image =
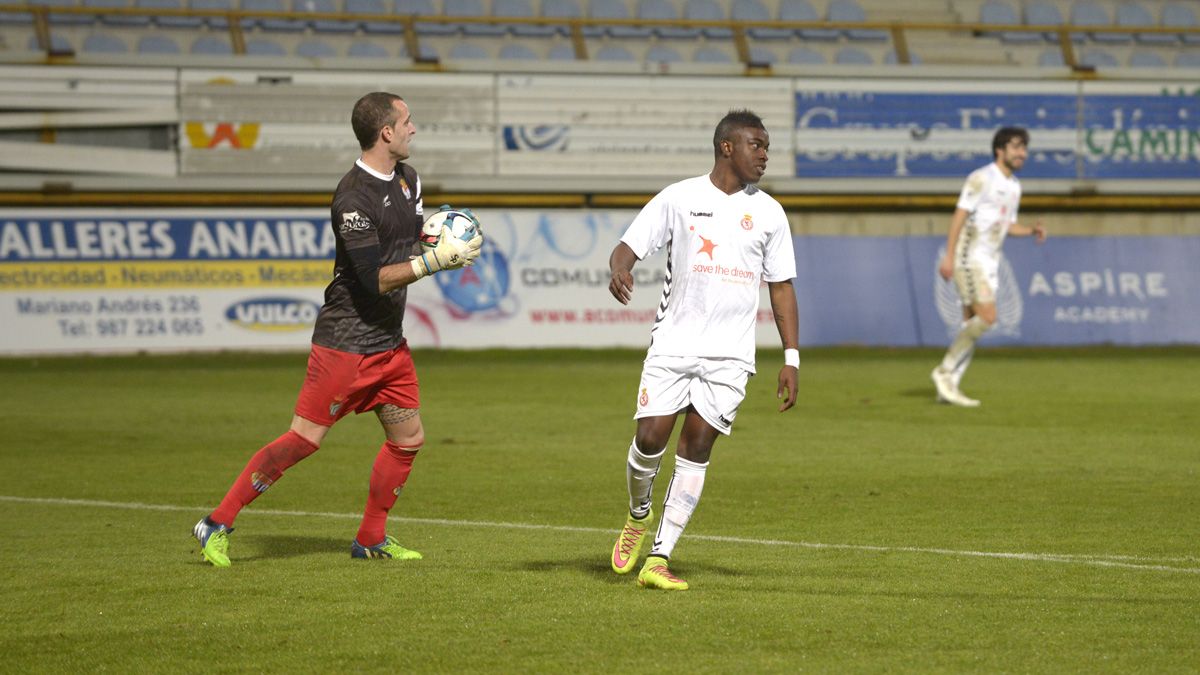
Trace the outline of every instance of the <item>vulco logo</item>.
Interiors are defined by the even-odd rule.
[[[273,297],[246,300],[230,306],[224,315],[230,322],[250,330],[267,331],[292,331],[310,329],[315,322],[320,309],[319,305],[309,300]]]

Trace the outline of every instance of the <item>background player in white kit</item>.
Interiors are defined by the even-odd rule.
[[[964,324],[940,364],[931,372],[939,400],[965,407],[977,407],[980,402],[963,395],[958,385],[972,358],[977,340],[996,323],[996,294],[1001,249],[1006,235],[1035,236],[1038,244],[1045,240],[1046,232],[1039,222],[1031,227],[1016,223],[1022,187],[1014,175],[1026,161],[1029,136],[1024,128],[1006,127],[998,130],[993,138],[994,162],[971,173],[963,188],[949,229],[946,252],[939,264],[939,273],[946,280],[953,278],[963,307]]]
[[[794,290],[795,260],[789,226],[781,204],[755,186],[765,172],[769,138],[760,118],[749,110],[732,111],[718,123],[714,135],[715,165],[710,173],[667,186],[641,210],[610,255],[610,293],[625,305],[631,300],[633,264],[665,246],[667,250],[666,278],[638,390],[636,435],[628,451],[629,517],[613,548],[612,567],[619,575],[632,571],[652,520],[651,497],[653,483],[679,413],[685,416],[677,447],[675,469],[665,497],[662,518],[651,551],[636,580],[641,587],[686,591],[689,584],[671,573],[667,562],[700,498],[712,446],[720,433],[728,435],[755,365],[755,331],[761,283],[765,280],[786,360],[778,375],[777,397],[782,399],[780,413],[795,405],[799,359],[797,313]]]

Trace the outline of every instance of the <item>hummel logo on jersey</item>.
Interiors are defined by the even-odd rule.
[[[693,217],[702,217],[711,218],[713,214],[710,210],[710,212],[702,212],[690,211],[690,215]]]
[[[369,229],[371,225],[370,221],[356,211],[344,213],[342,215],[343,221],[341,227],[341,231],[345,233],[353,231],[361,231]]]
[[[383,207],[386,208],[390,206],[391,206],[390,197],[390,195],[385,195],[383,201]]]

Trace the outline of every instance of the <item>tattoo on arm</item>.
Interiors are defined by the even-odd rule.
[[[377,414],[381,422],[386,425],[390,425],[399,424],[409,420],[419,414],[419,409],[401,408],[391,404],[385,404],[378,409]]]

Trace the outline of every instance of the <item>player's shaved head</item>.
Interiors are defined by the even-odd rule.
[[[394,105],[394,101],[403,100],[400,96],[385,92],[372,92],[360,98],[353,108],[351,121],[354,132],[362,150],[367,150],[374,146],[379,137],[380,130],[387,126],[391,126],[395,124],[397,117],[397,112]]]
[[[747,109],[732,110],[721,119],[715,130],[713,140],[714,152],[717,157],[721,156],[720,145],[723,141],[733,141],[733,135],[736,130],[743,128],[750,128],[765,129],[762,120],[758,115]]]

